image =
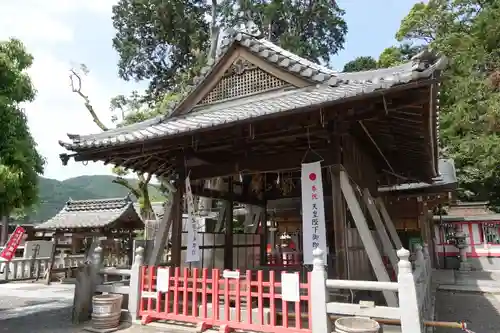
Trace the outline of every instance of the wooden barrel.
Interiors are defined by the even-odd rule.
[[[92,309],[92,327],[96,329],[103,330],[117,328],[119,325],[121,314],[121,310],[123,298],[123,295],[119,294],[109,294],[105,295],[99,295],[93,296]]]

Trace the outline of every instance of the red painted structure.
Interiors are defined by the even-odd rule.
[[[277,279],[274,271],[253,271],[247,270],[240,279],[232,278],[222,278],[220,270],[196,269],[165,268],[170,270],[168,292],[161,292],[156,289],[157,271],[159,267],[143,267],[141,277],[141,295],[139,312],[143,325],[155,320],[164,320],[177,321],[197,324],[200,331],[216,326],[220,328],[220,332],[227,332],[235,329],[276,333],[302,332],[311,333],[311,317],[303,318],[300,313],[310,313],[310,283],[300,283],[300,302],[284,302],[281,297],[281,284]],[[264,278],[265,272],[268,277]]]
[[[490,211],[487,207],[487,203],[481,202],[475,203],[461,203],[450,207],[448,215],[438,216],[434,216],[434,220],[436,224],[434,228],[435,247],[437,255],[441,257],[455,257],[459,254],[459,250],[446,236],[448,230],[458,230],[464,232],[467,237],[466,242],[468,246],[466,250],[468,258],[495,257],[500,257],[500,244],[497,242],[492,242],[486,235],[486,230],[493,231],[500,236],[500,214],[496,214]]]

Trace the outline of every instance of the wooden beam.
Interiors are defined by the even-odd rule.
[[[383,250],[389,259],[395,273],[397,273],[398,269],[398,259],[393,244],[390,239],[387,233],[384,223],[383,223],[376,206],[373,198],[370,193],[368,189],[364,188],[363,198],[366,206],[375,225],[376,229],[381,241]]]
[[[391,281],[388,274],[379,251],[374,240],[360,205],[354,192],[346,171],[340,171],[340,182],[341,188],[361,239],[362,241],[378,281],[387,282]],[[394,292],[387,291],[383,291],[383,294],[388,306],[393,307],[397,307],[398,303],[396,295]]]
[[[263,172],[268,172],[290,170],[300,169],[301,162],[306,151],[301,151],[299,152],[293,152],[263,155],[249,155],[246,157],[239,157],[234,159],[234,161],[228,162],[214,166],[203,166],[191,168],[190,173],[190,178],[193,180],[228,176],[240,173]],[[327,149],[319,149],[315,151],[319,154],[324,154],[324,162],[321,164],[325,166],[332,164],[332,158],[326,155],[328,151]]]
[[[147,264],[150,266],[156,266],[160,264],[164,253],[165,247],[168,241],[168,236],[172,222],[175,208],[179,199],[177,193],[173,194],[170,194],[164,206],[164,212],[157,231],[155,235],[153,248],[147,260]]]
[[[396,229],[390,216],[386,208],[384,201],[380,197],[376,199],[376,203],[381,213],[384,222],[397,250],[398,250],[404,247],[403,246]]]
[[[239,203],[248,204],[258,206],[264,206],[264,201],[259,199],[255,196],[254,198],[247,194],[242,194],[242,195],[234,193],[220,191],[212,189],[204,188],[201,186],[192,186],[192,191],[195,196],[205,197],[222,200],[232,200]]]

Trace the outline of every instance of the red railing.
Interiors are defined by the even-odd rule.
[[[197,324],[200,331],[216,326],[220,327],[221,331],[227,332],[233,329],[282,333],[298,332],[311,333],[311,320],[308,314],[310,310],[310,285],[306,283],[300,283],[300,301],[290,302],[281,299],[281,283],[274,272],[254,271],[247,270],[240,278],[223,278],[219,269],[191,269],[169,268],[168,291],[163,293],[156,289],[157,273],[157,267],[143,267],[141,279],[141,294],[139,314],[142,318],[142,323],[146,324],[154,320],[165,320],[186,322]]]

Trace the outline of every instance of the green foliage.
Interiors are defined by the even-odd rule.
[[[271,0],[246,1],[224,0],[221,7],[222,18],[227,26],[233,26],[237,23],[239,18],[235,14],[234,8],[249,14],[251,18],[261,30],[267,39],[296,54],[315,62],[319,61],[327,63],[331,56],[343,49],[347,27],[343,18],[344,12],[335,1],[319,0],[314,1]]]
[[[117,31],[113,44],[119,55],[119,76],[126,80],[149,80],[148,102],[161,100],[165,93],[173,91],[182,91],[182,86],[194,76],[205,62],[203,58],[209,50],[211,42],[211,31],[215,32],[219,29],[234,25],[238,20],[235,9],[243,10],[250,13],[254,21],[272,41],[291,51],[315,61],[320,60],[326,61],[343,47],[347,27],[342,17],[344,13],[334,2],[324,0],[314,1],[268,0],[250,1],[224,0],[217,5],[217,1],[210,2],[197,0],[176,1],[170,0],[120,0],[113,8],[113,25]],[[209,12],[215,12],[211,27],[206,19]]]
[[[399,45],[386,48],[380,55],[377,62],[373,57],[367,56],[361,56],[345,64],[343,72],[355,72],[380,68],[385,68],[395,66],[410,61],[412,57],[422,50],[423,46],[421,45],[414,45],[407,43],[403,43]]]
[[[43,173],[44,160],[36,150],[36,145],[30,133],[24,113],[20,106],[20,103],[33,101],[36,93],[29,77],[25,72],[31,65],[34,57],[27,53],[22,43],[14,39],[4,42],[0,42],[0,215],[9,214],[15,211],[28,209],[38,201],[38,174]]]
[[[343,72],[355,72],[376,69],[377,67],[377,62],[373,57],[369,56],[360,56],[344,65]]]
[[[500,97],[499,93],[500,57],[498,50],[500,43],[500,0],[487,1],[465,0],[431,0],[426,4],[416,4],[404,19],[396,36],[399,40],[423,42],[446,55],[451,60],[449,68],[445,71],[440,96],[441,134],[445,154],[455,159],[460,183],[460,198],[464,200],[489,200],[493,206],[500,207],[500,172],[498,167],[500,162]]]

